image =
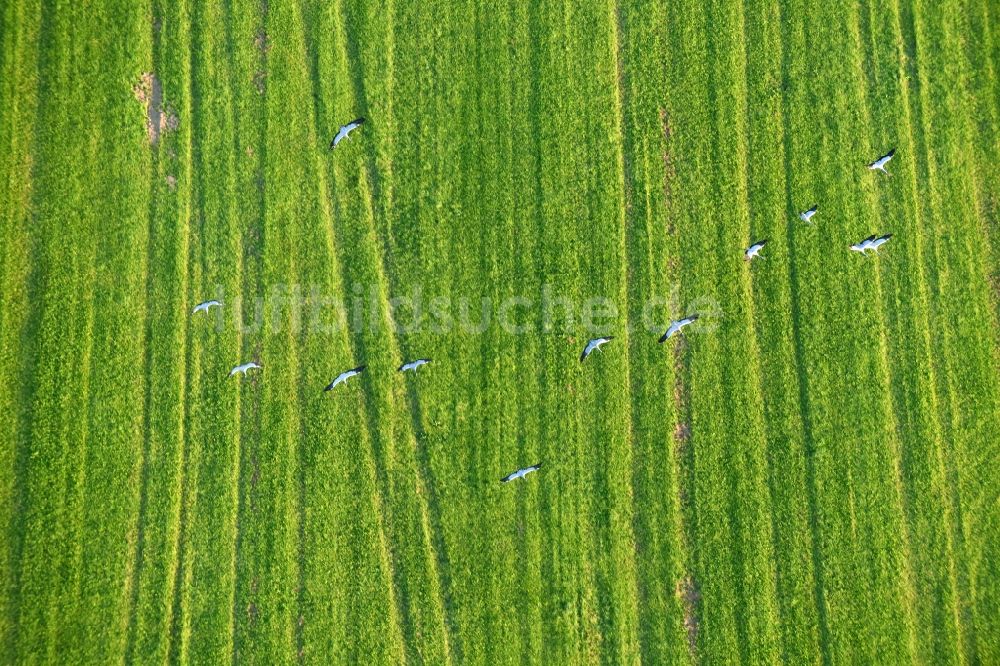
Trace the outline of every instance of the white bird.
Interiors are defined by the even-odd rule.
[[[614,339],[612,335],[608,337],[596,338],[589,341],[585,347],[581,355],[580,360],[582,363],[594,350],[600,351],[601,346],[609,342]]]
[[[870,244],[876,239],[876,235],[872,235],[861,241],[857,243],[853,244],[849,246],[852,251],[858,252],[865,256],[867,250],[870,248]]]
[[[357,375],[359,375],[365,370],[366,366],[364,365],[343,372],[339,375],[328,385],[324,389],[324,391],[329,391],[336,387],[339,384],[345,382],[349,379]]]
[[[759,254],[768,241],[767,238],[754,243],[748,248],[745,251],[744,259],[747,261],[751,261],[756,257],[764,258]]]
[[[502,478],[501,481],[505,483],[524,477],[529,473],[539,470],[543,463],[539,463],[534,465],[517,470]]]
[[[885,165],[893,158],[895,151],[894,147],[887,153],[871,163],[867,165],[867,168],[871,170],[878,170],[888,175],[892,175],[885,169]]]
[[[216,306],[222,307],[222,302],[215,300],[211,300],[209,301],[203,302],[195,306],[191,314],[195,314],[201,311],[208,312],[211,307]]]
[[[809,210],[804,211],[799,214],[799,218],[804,222],[809,223],[811,219],[816,213],[818,209],[818,205],[813,205]]]
[[[419,367],[426,364],[430,363],[432,359],[426,358],[422,358],[406,363],[402,364],[398,369],[398,371],[403,372],[410,370],[416,372]]]
[[[892,236],[892,234],[884,234],[886,235],[879,236],[871,241],[870,240],[869,247],[873,252],[877,253],[879,247],[887,242]]]
[[[877,253],[879,247],[887,242],[892,236],[892,234],[886,234],[881,236],[873,235],[868,237],[857,243],[850,246],[851,250],[861,253],[863,255],[867,255],[867,251],[871,250],[875,253]]]
[[[247,363],[234,367],[229,374],[230,377],[238,373],[242,373],[245,377],[248,371],[252,369],[260,369],[263,367],[252,361]]]
[[[349,137],[350,133],[362,125],[365,121],[365,117],[360,117],[340,127],[337,133],[332,140],[330,144],[331,149],[336,148],[339,143],[344,139]]]
[[[658,342],[662,343],[677,333],[681,331],[682,328],[691,324],[697,320],[700,315],[694,314],[679,320],[672,321],[665,333],[660,338]]]

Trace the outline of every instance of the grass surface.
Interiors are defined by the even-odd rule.
[[[0,661],[7,663],[583,663],[1000,663],[1000,394],[998,316],[1000,285],[1000,8],[983,0],[836,3],[796,0],[483,3],[434,1],[232,3],[29,0],[3,3],[0,31],[0,506]],[[180,120],[151,146],[133,87],[146,71],[162,82],[164,111]],[[663,346],[655,342],[669,320],[697,310],[703,321]],[[860,258],[846,246],[872,233],[894,234],[877,258]],[[332,153],[326,146],[338,125],[361,115],[369,121]],[[320,391],[339,372],[366,363],[367,373],[330,393]],[[600,333],[616,339],[581,365],[582,345]],[[226,378],[230,367],[255,358],[264,369],[242,380]],[[893,146],[890,179],[863,166]],[[540,460],[542,471],[506,486],[498,478]],[[766,237],[765,259],[745,264],[741,249]],[[226,304],[209,315],[189,316],[194,304],[215,297]],[[416,374],[394,372],[403,360],[434,358]],[[796,216],[818,202],[814,226]]]

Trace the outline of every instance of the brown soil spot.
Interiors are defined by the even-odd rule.
[[[177,182],[177,178],[172,175],[167,175],[165,180],[170,190],[172,191],[176,190]]]
[[[661,108],[659,111],[665,144],[662,156],[664,171],[664,192],[665,202],[668,212],[668,233],[674,233],[674,225],[669,214],[672,207],[672,181],[675,175],[675,169],[669,149],[670,144],[673,131],[670,121],[669,115],[665,109]]]
[[[258,70],[253,77],[253,84],[256,89],[260,94],[264,94],[266,87],[266,73],[262,71]]]
[[[270,43],[268,35],[264,30],[259,30],[255,37],[254,42],[255,46],[261,53],[266,54],[270,49]]]
[[[255,156],[255,152],[252,146],[248,145],[246,148],[246,152],[247,156],[251,158]]]
[[[687,634],[689,651],[693,655],[696,651],[698,630],[699,632],[698,607],[701,596],[697,585],[692,576],[688,575],[676,582],[675,593],[682,604],[684,617],[684,627]]]
[[[679,422],[675,425],[674,432],[674,440],[680,442],[686,442],[690,437],[690,427],[687,423]]]
[[[149,145],[156,145],[162,133],[176,130],[179,125],[179,119],[175,113],[164,106],[162,85],[156,76],[150,71],[142,74],[138,83],[133,86],[133,93],[136,99],[145,107],[146,115],[146,128]]]

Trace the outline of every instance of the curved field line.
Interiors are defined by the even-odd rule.
[[[390,620],[393,642],[401,651],[397,656],[398,663],[404,663],[406,654],[403,636],[405,612],[398,588],[398,565],[389,545],[390,541],[386,494],[387,484],[377,470],[377,462],[372,440],[375,436],[373,431],[366,440],[368,447],[366,462],[370,464],[368,471],[372,487],[376,489],[373,498],[379,542],[380,560],[387,584],[387,595],[394,613]],[[331,272],[341,276],[341,284],[346,284],[346,274],[335,237],[334,225],[335,215],[331,206],[332,192],[328,184],[327,167],[316,157],[315,170],[323,225],[327,232],[327,255],[331,263]],[[317,82],[318,71],[309,71],[313,89],[312,105],[314,122],[313,133],[315,141],[319,142],[320,130],[316,100],[320,94]],[[345,335],[344,344],[350,357],[357,360],[355,346],[349,335]],[[305,36],[299,33],[299,52],[305,62]],[[301,23],[301,6],[297,8]],[[338,6],[336,10],[339,15],[344,16]]]
[[[441,610],[441,627],[447,664],[454,659],[462,662],[462,653],[458,628],[449,610],[454,605],[451,599],[451,584],[446,573],[448,567],[433,476],[429,460],[416,440],[415,434],[422,428],[420,404],[411,386],[407,400],[412,419],[405,438],[418,463],[417,494],[421,518],[421,528],[433,586],[437,591],[436,603]],[[374,250],[379,257],[377,267],[380,285],[379,293],[384,306],[388,306],[388,295],[400,285],[392,266],[394,241],[391,224],[392,198],[391,173],[381,175],[370,152],[364,158],[364,181],[372,236],[382,240],[381,248],[376,241]],[[353,93],[360,109],[370,109],[364,84],[363,68],[355,38],[348,28],[349,18],[342,2],[338,0],[335,4],[342,30],[337,43],[343,45],[342,58],[352,72]],[[398,335],[389,335],[389,357],[399,360],[404,360]],[[385,116],[386,136],[393,136],[396,123],[390,106]],[[378,233],[377,220],[380,202],[385,231],[384,236]],[[440,105],[441,95],[436,95],[439,113],[445,112]],[[391,67],[384,75],[392,79]],[[440,48],[435,38],[433,52]],[[393,49],[393,43],[389,44],[389,54]],[[444,15],[442,23],[449,23]],[[394,330],[390,322],[387,330]]]

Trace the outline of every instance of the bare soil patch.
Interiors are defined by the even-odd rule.
[[[167,175],[165,179],[168,186],[171,191],[175,191],[177,184],[177,178],[172,175]]]
[[[255,47],[263,54],[267,54],[270,49],[270,40],[265,30],[259,30],[254,39]]]
[[[697,583],[692,576],[688,575],[677,581],[675,588],[675,594],[682,604],[684,617],[683,621],[688,640],[688,647],[691,654],[695,655],[697,644],[697,637],[699,629],[698,608],[701,596]]]
[[[669,115],[665,108],[660,108],[659,113],[663,131],[664,143],[664,148],[662,154],[662,159],[664,171],[664,192],[665,202],[668,212],[668,233],[675,233],[674,224],[669,214],[672,208],[672,182],[675,175],[675,169],[669,149],[673,130],[670,121]]]
[[[162,85],[157,77],[152,72],[144,72],[133,88],[134,97],[145,107],[147,137],[150,145],[156,145],[163,133],[176,130],[179,125],[179,117],[164,104]]]

